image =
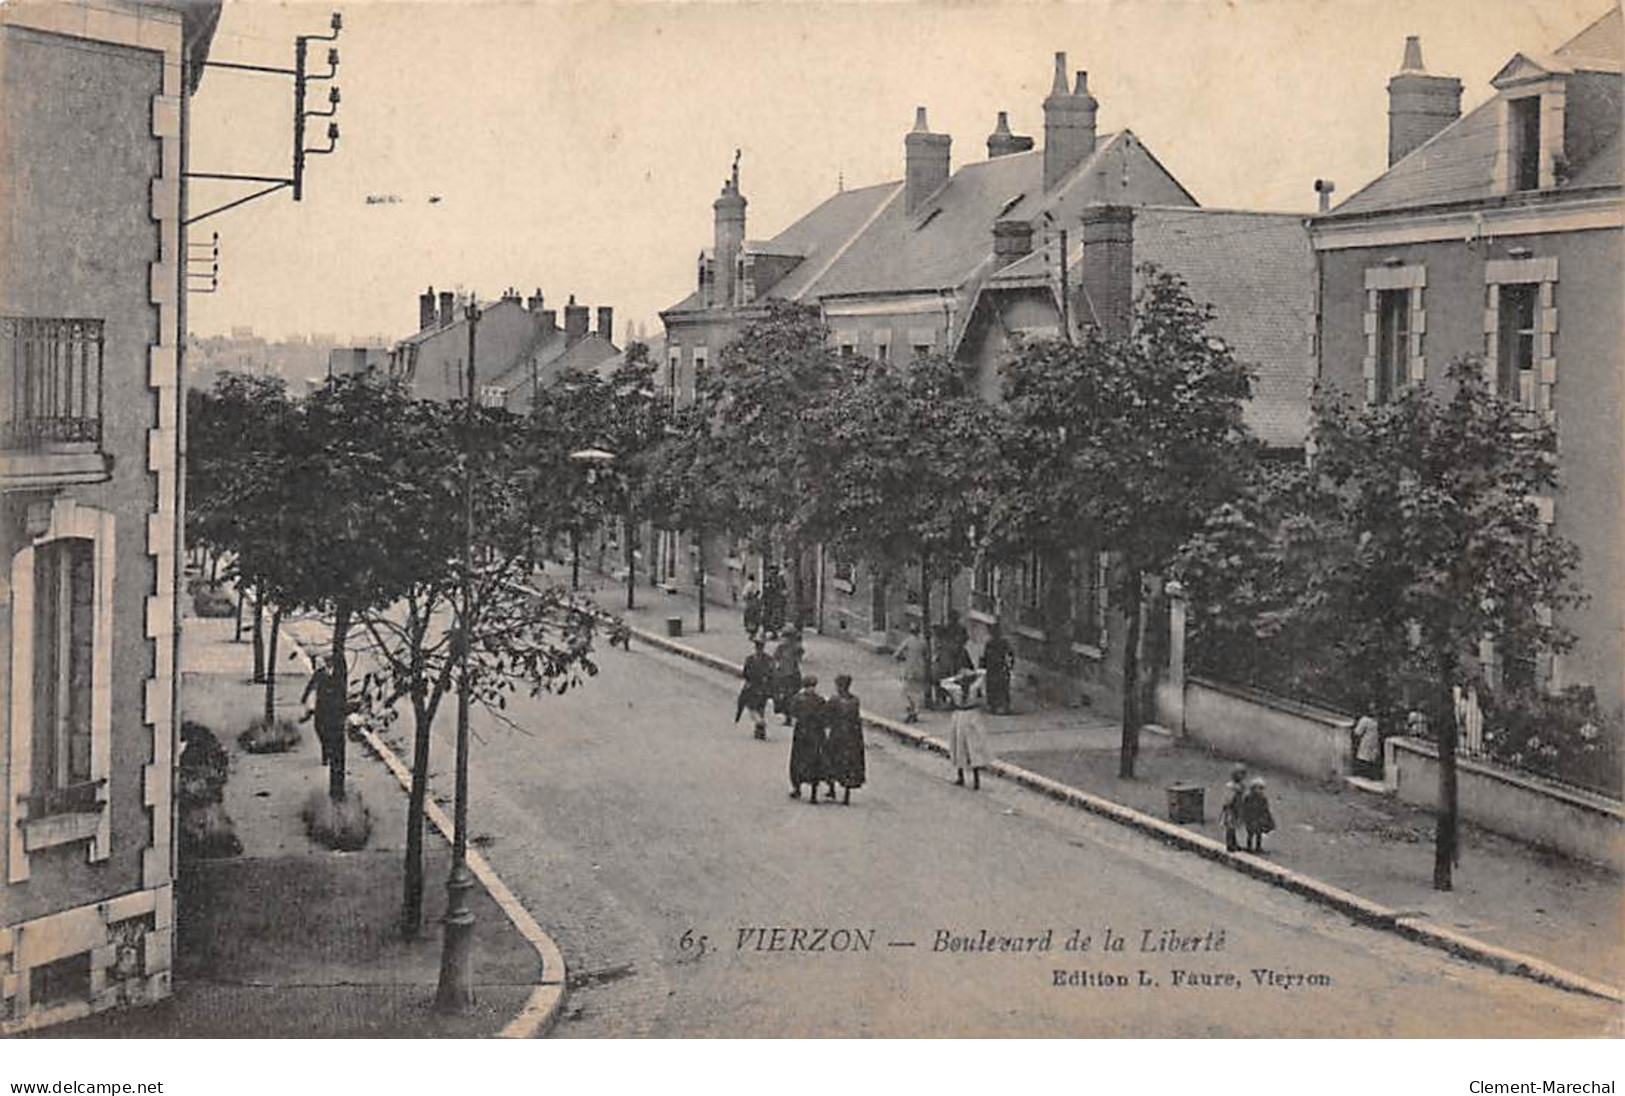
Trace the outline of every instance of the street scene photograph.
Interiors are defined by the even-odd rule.
[[[157,1092],[192,1040],[1189,1039],[1617,1040],[1625,1030],[1625,286],[1622,282],[1622,12],[1617,0],[871,2],[10,0],[0,16],[0,1030],[51,1070],[0,1077],[15,1092]],[[1473,1071],[1473,1092],[1613,1092],[1616,1076],[1558,1048],[1532,1052],[1525,1075]],[[115,1041],[169,1041],[119,1076]],[[1467,1093],[1470,1049],[1450,1063]]]

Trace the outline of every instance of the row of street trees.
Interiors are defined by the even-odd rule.
[[[900,367],[836,354],[815,310],[773,301],[699,380],[697,403],[650,440],[647,514],[671,528],[747,533],[766,552],[776,538],[796,577],[795,605],[805,606],[799,554],[819,542],[865,562],[882,578],[917,564],[927,621],[932,583],[982,560],[1013,562],[1033,552],[1054,560],[1083,545],[1111,554],[1114,603],[1126,619],[1120,775],[1133,777],[1142,713],[1143,598],[1151,577],[1181,577],[1192,591],[1196,648],[1243,659],[1320,662],[1355,711],[1379,714],[1396,730],[1408,709],[1425,713],[1441,752],[1441,799],[1434,883],[1448,890],[1455,855],[1455,687],[1487,688],[1477,652],[1491,638],[1510,665],[1569,644],[1554,615],[1581,597],[1570,581],[1576,549],[1542,524],[1537,498],[1558,490],[1553,432],[1489,391],[1478,360],[1452,364],[1443,393],[1413,385],[1389,403],[1359,409],[1332,393],[1318,401],[1311,461],[1271,459],[1248,433],[1241,413],[1251,387],[1250,368],[1209,332],[1211,316],[1173,276],[1148,268],[1128,332],[1019,342],[1002,365],[1002,401],[986,402],[963,362],[927,356]],[[1534,677],[1500,682],[1500,710],[1540,703]]]

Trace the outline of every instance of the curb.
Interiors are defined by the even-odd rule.
[[[523,906],[479,851],[471,849],[466,854],[470,870],[521,935],[531,944],[539,959],[542,973],[521,1009],[494,1037],[503,1039],[531,1039],[545,1035],[561,1015],[567,992],[567,968],[560,949]],[[362,735],[363,744],[386,766],[405,792],[410,793],[411,775],[409,768],[369,727]],[[430,798],[425,803],[426,816],[446,841],[453,841],[454,825],[439,805]],[[309,655],[297,638],[284,630],[283,636],[309,665]]]
[[[1168,845],[1190,851],[1242,873],[1341,912],[1359,924],[1386,931],[1498,971],[1562,989],[1625,1004],[1625,991],[1525,954],[1491,945],[1423,919],[1402,914],[1335,886],[1250,855],[1228,851],[1221,842],[1002,760],[996,762],[986,770],[1039,794],[1144,833]],[[646,644],[735,677],[743,672],[740,664],[633,626],[630,630]],[[939,738],[880,716],[864,715],[865,727],[946,757],[949,746]],[[600,617],[614,619],[610,614],[599,612]]]

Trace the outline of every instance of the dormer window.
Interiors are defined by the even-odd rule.
[[[1537,95],[1513,99],[1508,102],[1508,164],[1511,189],[1519,191],[1539,189],[1541,184],[1540,172],[1541,134],[1541,97]]]

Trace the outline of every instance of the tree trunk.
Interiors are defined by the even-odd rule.
[[[264,720],[268,727],[274,722],[275,716],[278,647],[278,639],[283,610],[280,606],[275,606],[271,616],[267,645],[267,671],[264,678]]]
[[[1133,779],[1139,744],[1140,712],[1139,695],[1139,648],[1142,629],[1142,604],[1141,573],[1134,569],[1128,577],[1128,603],[1125,607],[1129,631],[1124,644],[1123,665],[1122,719],[1119,776],[1124,779]]]
[[[426,805],[430,746],[433,715],[425,706],[421,697],[414,697],[415,731],[407,821],[403,902],[401,918],[401,935],[408,940],[416,939],[421,929],[425,886],[423,854],[423,835]]]
[[[336,611],[332,640],[330,668],[334,679],[332,686],[340,710],[332,715],[338,721],[332,737],[329,770],[329,798],[341,802],[345,797],[348,690],[348,671],[345,649],[351,614],[347,606]]]
[[[239,584],[237,590],[237,599],[233,642],[241,642],[243,637],[243,614],[245,599],[243,587]]]
[[[252,635],[253,659],[253,683],[263,683],[265,675],[265,658],[263,626],[264,596],[262,591],[256,587],[254,602],[254,615]]]
[[[1438,751],[1439,769],[1439,811],[1437,817],[1433,885],[1435,890],[1448,891],[1453,889],[1452,871],[1457,859],[1458,812],[1457,763],[1458,727],[1451,688],[1456,678],[1454,657],[1446,653],[1438,661],[1440,676],[1433,723]]]
[[[570,535],[572,556],[571,567],[571,592],[579,591],[579,584],[581,560],[580,533],[572,528]]]
[[[792,546],[791,559],[794,579],[791,587],[793,603],[791,613],[791,620],[797,629],[803,629],[806,623],[805,614],[806,599],[804,567],[805,563],[803,547],[798,539]]]
[[[928,550],[921,549],[921,584],[920,604],[922,617],[921,632],[923,643],[925,682],[924,680],[924,704],[927,709],[935,709],[937,705],[937,694],[930,591],[931,587],[930,554]]]
[[[697,630],[703,634],[706,629],[706,611],[707,581],[705,543],[704,532],[700,531],[697,535],[698,590],[698,607]]]
[[[623,526],[625,546],[626,580],[626,609],[631,612],[635,607],[635,556],[632,519],[629,514],[623,521]]]

